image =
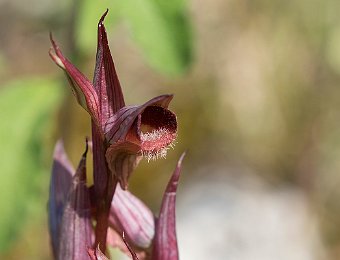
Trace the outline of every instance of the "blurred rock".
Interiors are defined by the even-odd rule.
[[[324,259],[324,251],[321,242],[315,215],[303,193],[296,189],[290,187],[274,188],[268,186],[256,177],[242,174],[227,177],[223,174],[231,170],[222,169],[206,169],[201,171],[210,174],[206,177],[198,178],[196,182],[185,189],[184,193],[178,195],[177,225],[181,259],[186,260],[192,259],[199,260],[218,260],[222,259],[253,260],[301,260]]]

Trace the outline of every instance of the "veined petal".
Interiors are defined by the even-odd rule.
[[[59,240],[60,232],[59,232],[65,203],[72,184],[72,179],[75,171],[68,158],[64,148],[63,142],[59,140],[56,145],[54,151],[52,171],[51,179],[50,184],[50,189],[48,206],[49,228],[52,246],[54,256],[57,256]]]
[[[74,94],[76,97],[79,104],[90,114],[94,121],[98,124],[100,123],[99,116],[99,104],[98,97],[90,81],[72,64],[69,60],[64,57],[58,46],[54,40],[51,33],[50,38],[53,48],[49,52],[50,56],[56,64],[64,70],[68,78]]]
[[[151,244],[152,240],[154,236],[155,230],[154,216],[150,209],[139,199],[127,190],[126,191],[122,190],[119,186],[117,186],[111,205],[109,220],[110,226],[114,228],[118,233],[125,233],[129,242],[134,246],[141,248],[148,248]]]
[[[137,144],[127,141],[119,142],[112,145],[107,149],[106,154],[106,159],[108,163],[108,166],[112,174],[114,174],[118,180],[122,189],[126,189],[128,185],[128,180],[132,172],[136,167],[141,159],[141,155],[139,154],[140,148]]]
[[[103,23],[108,10],[103,14],[98,24],[98,42],[96,60],[96,66],[95,68],[93,84],[98,96],[100,109],[101,124],[104,125],[109,118],[121,108],[125,106],[124,98],[118,77],[116,72],[115,67],[108,44],[107,36],[105,27]]]
[[[91,221],[90,203],[89,190],[86,185],[86,161],[87,147],[82,157],[73,180],[72,186],[65,207],[62,218],[60,233],[60,237],[58,259],[64,259],[77,260],[90,259],[87,249],[92,246],[91,237],[93,231]]]
[[[185,153],[183,153],[180,158],[178,162],[175,170],[168,184],[163,198],[159,217],[156,222],[156,232],[154,241],[153,254],[153,260],[178,260],[179,258],[177,242],[176,231],[175,202],[176,204],[176,194],[182,163]]]

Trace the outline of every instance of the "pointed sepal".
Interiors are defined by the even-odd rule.
[[[86,149],[81,159],[72,182],[72,186],[67,199],[62,218],[61,224],[58,259],[64,259],[77,260],[90,259],[87,249],[92,247],[91,238],[93,234],[93,230],[91,220],[91,208],[89,190],[86,185],[86,156],[88,148],[86,143]]]
[[[103,23],[108,11],[108,9],[103,15],[99,21],[98,26],[98,40],[96,60],[96,66],[95,68],[93,84],[98,96],[100,107],[100,116],[101,124],[104,125],[109,118],[120,109],[125,106],[124,98],[118,77],[116,72],[115,67],[108,43],[108,41],[105,27]]]
[[[98,97],[93,86],[89,80],[66,58],[64,56],[56,42],[54,40],[51,33],[50,36],[50,40],[52,44],[53,49],[50,49],[49,54],[52,59],[58,66],[64,70],[66,74],[72,88],[73,94],[75,95],[78,102],[85,110],[87,110],[90,115],[96,124],[100,126],[100,121],[99,108],[100,104],[99,103]]]
[[[175,170],[168,184],[165,192],[163,198],[161,207],[160,214],[156,222],[156,232],[154,240],[153,249],[153,260],[178,260],[179,256],[177,243],[176,228],[176,219],[175,212],[176,198],[176,194],[182,163],[185,153],[183,153],[180,158],[178,162]]]
[[[60,227],[64,208],[67,198],[69,192],[72,185],[72,179],[75,171],[68,158],[64,148],[63,142],[60,139],[56,144],[54,151],[53,159],[52,172],[50,183],[49,199],[48,204],[48,208],[49,230],[50,234],[53,253],[56,258],[58,250],[59,245]]]

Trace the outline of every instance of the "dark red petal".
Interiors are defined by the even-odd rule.
[[[156,106],[164,108],[167,108],[169,104],[173,97],[173,95],[164,95],[153,98],[144,104],[140,106],[134,106],[124,107],[120,110],[108,120],[105,127],[105,131],[106,139],[112,144],[116,143],[116,142],[124,140],[127,134],[139,115],[141,115],[146,108],[150,106]]]
[[[140,152],[140,147],[136,144],[128,141],[124,141],[113,144],[107,149],[106,154],[106,159],[108,163],[109,168],[112,174],[114,174],[118,180],[122,189],[126,189],[128,185],[128,180],[132,172],[138,164],[141,158]]]
[[[70,83],[70,84],[79,104],[86,110],[87,110],[95,122],[98,124],[100,123],[99,118],[99,104],[98,97],[90,81],[72,64],[64,57],[58,46],[54,40],[51,33],[50,38],[53,47],[53,51],[52,48],[49,53],[54,62],[65,71]]]
[[[98,96],[99,101],[101,121],[103,126],[109,118],[121,108],[125,106],[124,98],[118,77],[115,68],[114,64],[108,44],[107,36],[105,27],[103,23],[105,17],[108,11],[106,11],[101,18],[98,24],[98,42],[96,60],[96,65],[94,75],[94,79],[93,84]]]
[[[72,178],[75,172],[73,167],[70,162],[64,149],[63,142],[59,140],[56,145],[54,151],[52,171],[50,186],[49,200],[48,204],[49,210],[48,214],[49,218],[49,229],[50,233],[53,252],[54,256],[56,257],[58,250],[59,239],[60,233],[59,231],[63,212],[64,206],[70,189],[72,184]]]
[[[112,227],[119,233],[125,232],[130,243],[134,246],[141,248],[148,248],[150,245],[154,236],[155,229],[154,216],[149,208],[138,198],[128,191],[124,191],[118,186],[116,189],[111,205],[110,215],[109,220],[110,226]]]
[[[92,230],[90,206],[89,190],[86,185],[86,161],[87,145],[86,150],[82,157],[73,180],[72,186],[65,207],[62,218],[60,233],[60,241],[59,246],[58,259],[68,259],[72,260],[85,259],[90,259],[87,249],[92,246],[91,238],[93,230]]]
[[[159,217],[156,223],[156,232],[154,241],[153,254],[153,260],[178,260],[179,258],[177,242],[176,231],[176,222],[175,211],[176,195],[177,187],[181,170],[181,166],[185,153],[183,153],[180,158],[178,162],[175,170],[168,184],[163,198]]]

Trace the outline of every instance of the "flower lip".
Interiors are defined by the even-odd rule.
[[[141,124],[141,119],[140,115],[149,107],[153,107],[157,106],[167,110],[169,104],[173,97],[173,95],[163,95],[156,97],[139,106],[126,106],[122,108],[114,115],[108,120],[105,126],[105,134],[106,138],[109,143],[113,144],[119,141],[124,141],[129,133],[131,129],[136,130],[135,135],[140,141],[140,139],[138,135]],[[175,121],[171,125],[177,125],[176,118],[174,117]],[[146,122],[152,122],[151,118],[147,119]],[[158,118],[154,118],[153,122],[157,122]],[[156,128],[154,123],[152,128]],[[136,122],[138,125],[134,125]],[[161,125],[165,125],[164,123]]]
[[[140,106],[126,106],[122,108],[108,120],[105,126],[105,134],[106,140],[110,145],[106,152],[106,158],[108,166],[112,173],[116,175],[122,188],[126,189],[129,176],[140,160],[142,154],[148,161],[161,157],[165,157],[168,147],[172,145],[176,137],[177,127],[177,120],[175,114],[168,110],[167,108],[173,96],[171,95],[162,95],[152,99]]]
[[[157,106],[150,106],[145,109],[141,115],[141,123],[139,135],[141,140],[141,147],[142,151],[156,151],[165,147],[169,146],[175,140],[176,136],[177,128],[177,124],[176,115],[170,111],[161,107]]]

